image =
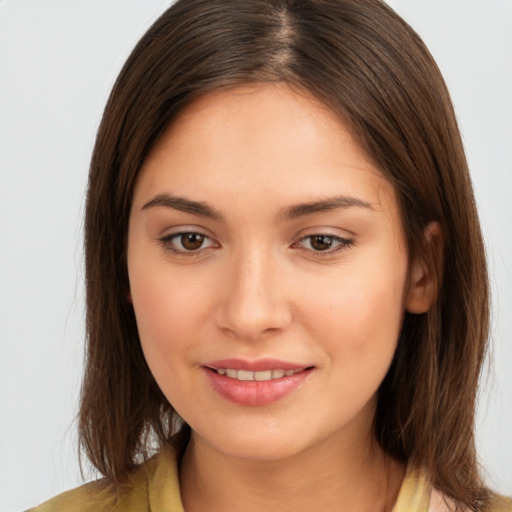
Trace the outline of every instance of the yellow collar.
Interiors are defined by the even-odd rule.
[[[157,455],[158,461],[154,475],[148,479],[148,492],[150,511],[168,510],[174,512],[184,512],[180,496],[177,456],[171,450]],[[408,470],[402,484],[393,512],[428,512],[430,503],[431,487],[423,472]]]
[[[423,472],[413,470],[408,468],[404,480],[400,489],[398,497],[392,512],[429,512],[430,503],[431,487]]]

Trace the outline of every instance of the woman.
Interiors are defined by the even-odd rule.
[[[156,22],[135,48],[119,77],[104,114],[92,160],[86,214],[86,258],[88,355],[80,413],[81,442],[85,453],[106,479],[58,497],[35,510],[215,510],[310,509],[313,505],[327,510],[512,510],[512,504],[486,490],[478,475],[473,434],[475,396],[488,330],[488,292],[483,246],[464,154],[450,100],[439,71],[420,39],[381,1],[189,0],[176,3]]]

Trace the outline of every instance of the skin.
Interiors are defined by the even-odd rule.
[[[430,305],[429,280],[422,262],[409,262],[394,189],[355,142],[346,125],[330,110],[306,94],[297,94],[283,84],[266,84],[208,93],[189,106],[167,130],[144,164],[135,187],[128,236],[128,263],[130,290],[144,353],[153,375],[169,401],[192,428],[192,438],[179,469],[182,497],[187,512],[226,510],[250,511],[255,510],[392,510],[405,469],[384,454],[374,439],[372,427],[378,389],[392,360],[405,310],[422,313]],[[272,357],[312,369],[302,384],[278,401],[257,407],[233,403],[214,390],[203,368],[209,361],[235,357],[249,361]],[[162,193],[210,205],[223,218],[210,218],[161,204]],[[298,216],[283,216],[283,212],[298,204],[319,202],[335,196],[348,196],[350,205]],[[177,233],[198,232],[206,236],[198,249],[186,252]],[[315,235],[328,235],[318,244]]]

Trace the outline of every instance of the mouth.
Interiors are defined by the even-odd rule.
[[[303,371],[312,368],[310,367],[303,368],[291,369],[286,370],[281,368],[271,369],[259,371],[252,371],[243,369],[219,368],[208,368],[220,375],[225,376],[231,379],[235,379],[241,381],[255,381],[262,382],[274,380],[292,376]]]
[[[227,400],[241,405],[252,406],[258,406],[267,405],[277,401],[294,391],[300,389],[314,370],[315,366],[302,366],[298,364],[268,359],[249,362],[235,359],[207,363],[203,368],[214,390]]]

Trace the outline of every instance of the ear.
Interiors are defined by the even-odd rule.
[[[133,301],[131,291],[128,291],[127,295],[127,299],[129,303],[133,304]]]
[[[435,301],[437,297],[439,282],[442,276],[442,268],[443,242],[441,228],[439,222],[430,222],[426,227],[423,234],[424,238],[423,242],[424,248],[421,252],[421,254],[417,254],[411,262],[409,273],[409,283],[405,306],[407,312],[415,314],[419,314],[427,312]],[[437,273],[434,269],[440,269]]]

